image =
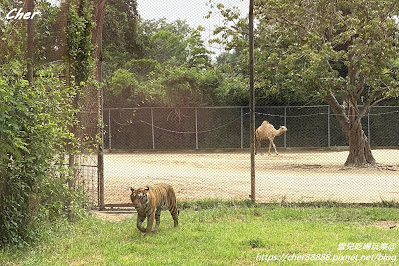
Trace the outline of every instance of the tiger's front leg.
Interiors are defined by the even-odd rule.
[[[137,218],[137,222],[136,225],[138,229],[142,232],[146,232],[146,228],[143,227],[142,224],[146,217],[144,216],[146,215],[140,215],[138,212],[137,216],[138,214]]]
[[[151,214],[147,216],[147,226],[146,233],[151,233],[152,231],[152,229],[155,217],[155,209]]]

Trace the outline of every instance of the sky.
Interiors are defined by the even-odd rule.
[[[195,27],[199,25],[208,26],[209,20],[203,17],[207,15],[210,8],[208,4],[210,0],[137,0],[139,14],[145,19],[155,19],[164,17],[168,19],[169,22],[179,19],[186,20],[191,26]],[[242,11],[248,12],[249,0],[211,0],[214,2],[221,3],[227,7],[235,6],[239,7]],[[210,21],[213,23],[218,23],[219,18],[219,14],[214,14]]]
[[[168,23],[178,19],[185,20],[192,28],[196,28],[200,25],[206,29],[202,34],[203,39],[207,48],[217,53],[222,52],[223,48],[219,47],[215,44],[210,45],[207,41],[212,37],[212,32],[215,26],[222,23],[222,18],[215,8],[213,13],[210,19],[203,18],[205,17],[211,9],[208,4],[210,0],[137,0],[138,6],[137,8],[139,13],[143,19],[155,19],[166,18]],[[241,10],[242,14],[248,13],[249,5],[249,0],[211,0],[214,2],[221,3],[226,7],[236,6]]]
[[[222,22],[222,16],[218,13],[216,8],[214,8],[212,16],[208,19],[204,18],[208,14],[211,9],[209,5],[209,0],[137,0],[138,7],[137,8],[139,13],[142,18],[148,20],[155,19],[166,18],[168,22],[172,22],[178,19],[186,21],[192,28],[196,28],[200,25],[206,29],[201,34],[207,48],[217,54],[223,53],[223,48],[215,44],[209,44],[208,40],[212,38],[212,32],[216,25],[220,25]],[[210,0],[214,3],[221,3],[226,7],[231,7],[235,6],[239,8],[242,14],[247,14],[249,7],[249,0]],[[61,0],[47,0],[54,4],[59,3]]]

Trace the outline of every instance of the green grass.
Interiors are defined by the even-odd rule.
[[[152,235],[143,235],[135,227],[135,217],[118,222],[103,221],[90,217],[73,224],[55,224],[31,247],[20,249],[12,249],[0,251],[0,265],[150,265],[241,265],[264,264],[256,260],[257,255],[269,255],[278,256],[282,255],[331,254],[331,258],[335,255],[368,255],[386,254],[392,256],[398,253],[399,247],[392,251],[386,250],[338,250],[339,243],[399,243],[399,230],[378,228],[372,224],[382,220],[398,220],[399,212],[397,208],[339,206],[318,207],[304,206],[285,207],[277,204],[265,206],[251,204],[247,202],[239,203],[224,203],[209,201],[198,203],[186,204],[180,213],[180,226],[174,229],[172,218],[168,212],[162,212],[160,230]],[[321,261],[300,261],[295,263],[282,263],[301,265],[320,265]],[[384,265],[381,261],[359,261],[358,265]],[[354,265],[354,261],[341,263]],[[390,261],[384,264],[389,265]]]

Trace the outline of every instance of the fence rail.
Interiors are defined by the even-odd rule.
[[[149,150],[164,149],[243,148],[249,148],[249,108],[242,106],[224,106],[220,107],[165,108],[160,107],[126,108],[112,108],[104,109],[103,121],[105,126],[104,144],[106,149],[145,149]],[[320,147],[343,146],[347,145],[345,137],[334,115],[326,104],[316,106],[278,106],[268,107],[258,106],[255,111],[256,117],[256,125],[259,126],[263,120],[267,120],[275,126],[284,125],[289,129],[283,137],[276,139],[276,145],[286,147]],[[370,113],[362,119],[363,128],[370,141],[372,146],[399,146],[399,106],[381,106],[372,108]]]

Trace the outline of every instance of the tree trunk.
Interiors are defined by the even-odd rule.
[[[357,119],[350,124],[350,129],[345,132],[349,145],[349,154],[345,163],[345,166],[362,167],[375,164],[375,160],[372,154],[369,141],[367,137],[362,128],[361,121],[360,119]]]
[[[29,83],[31,87],[33,83],[33,67],[34,39],[34,20],[32,19],[28,19],[27,22],[27,79]],[[28,0],[27,3],[27,11],[32,13],[33,15],[34,9],[34,0]]]
[[[360,167],[364,167],[375,164],[375,160],[372,154],[369,141],[367,137],[362,128],[361,121],[362,116],[359,111],[356,101],[350,99],[354,99],[349,96],[346,102],[347,106],[340,105],[333,94],[331,93],[324,98],[330,106],[334,113],[342,129],[346,136],[349,146],[349,154],[345,163],[345,166]]]

